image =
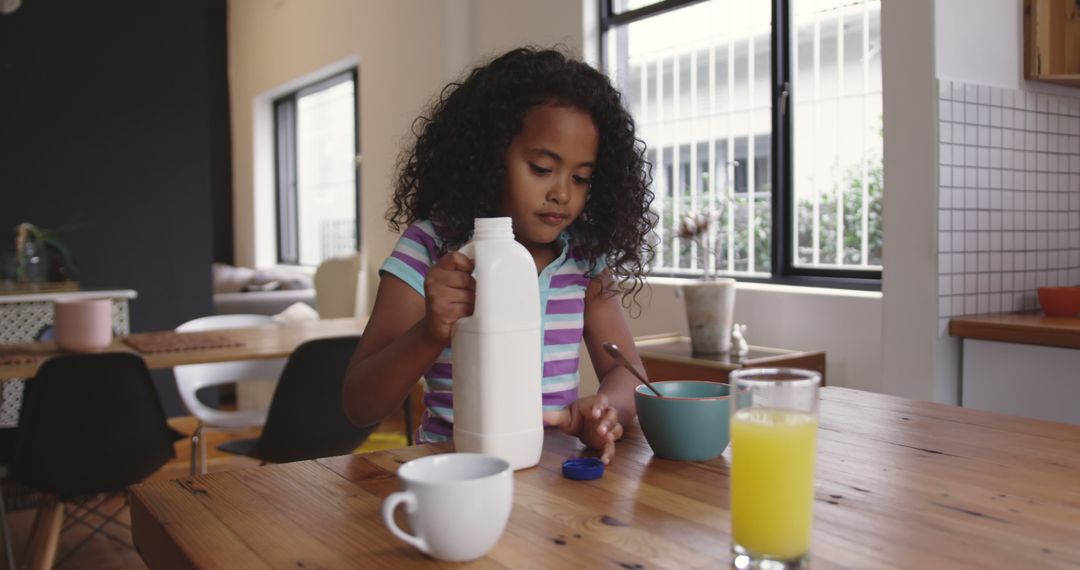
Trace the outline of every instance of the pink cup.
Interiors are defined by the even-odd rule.
[[[109,346],[112,340],[112,299],[86,299],[68,298],[54,300],[54,322],[56,342],[61,349],[76,352],[92,352],[101,350]]]

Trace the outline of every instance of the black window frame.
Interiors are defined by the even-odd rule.
[[[354,89],[353,103],[354,111],[354,167],[356,171],[354,181],[355,215],[355,249],[359,250],[361,243],[361,223],[360,190],[361,166],[356,158],[361,156],[359,125],[359,69],[354,67],[306,85],[274,99],[272,103],[274,122],[274,150],[277,262],[283,265],[300,265],[299,248],[297,177],[296,109],[297,101],[301,97],[324,90],[347,81],[352,81]]]
[[[789,102],[791,93],[791,0],[770,0],[772,5],[771,63],[772,127],[772,165],[771,211],[770,278],[737,275],[739,281],[860,290],[881,291],[882,270],[838,269],[797,267],[794,262],[794,250],[792,246],[794,211],[792,142],[793,128]],[[598,51],[602,70],[608,70],[605,34],[613,28],[708,0],[665,0],[633,10],[616,12],[614,6],[615,0],[599,0],[599,18]],[[677,273],[653,273],[677,277],[687,277]]]

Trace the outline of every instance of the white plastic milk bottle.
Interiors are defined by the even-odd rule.
[[[475,218],[473,240],[459,251],[475,261],[476,296],[473,315],[457,320],[452,335],[452,365],[454,421],[454,442],[456,451],[485,453],[505,459],[516,470],[538,464],[543,444],[542,406],[541,319],[538,281],[535,262],[526,248],[514,240],[511,218]]]

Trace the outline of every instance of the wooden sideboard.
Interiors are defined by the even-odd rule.
[[[741,357],[727,353],[715,354],[693,354],[689,337],[671,333],[636,338],[636,348],[651,380],[705,380],[726,382],[730,372],[741,368],[760,367],[777,367],[800,368],[818,371],[822,377],[822,386],[826,381],[826,360],[824,351],[798,351],[756,346],[750,346],[749,353]]]

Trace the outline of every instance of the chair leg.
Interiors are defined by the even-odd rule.
[[[202,434],[203,426],[202,422],[198,422],[192,434],[191,439],[190,476],[195,476],[197,472],[197,459],[199,452],[199,448],[203,442]]]
[[[206,429],[200,425],[200,473],[204,474],[208,473],[208,454],[206,440]]]
[[[7,518],[6,507],[4,500],[2,491],[0,491],[0,525],[2,525],[3,539],[3,544],[4,548],[6,565],[8,570],[16,570],[10,533],[10,529]]]
[[[412,416],[411,394],[407,394],[405,398],[403,405],[404,410],[405,432],[407,443],[409,446],[413,445]]]
[[[119,493],[99,495],[98,503],[90,506],[86,506],[87,501],[79,505],[86,510],[80,513],[76,509],[68,514],[65,518],[71,521],[69,526],[81,525],[89,528],[91,532],[78,543],[67,551],[55,564],[61,565],[68,559],[74,556],[80,549],[91,541],[95,536],[99,534],[106,538],[118,543],[127,548],[134,548],[130,541],[118,538],[106,529],[109,524],[114,524],[128,529],[130,534],[130,526],[115,519],[128,508],[127,494]],[[121,498],[120,506],[108,515],[99,509],[112,499],[117,497]],[[101,519],[98,523],[89,522],[88,517],[92,514]],[[62,534],[68,527],[61,530]]]
[[[31,537],[27,555],[30,570],[47,570],[52,568],[55,560],[61,529],[64,519],[65,508],[64,503],[55,497],[50,497],[39,509],[34,528],[34,533]]]

